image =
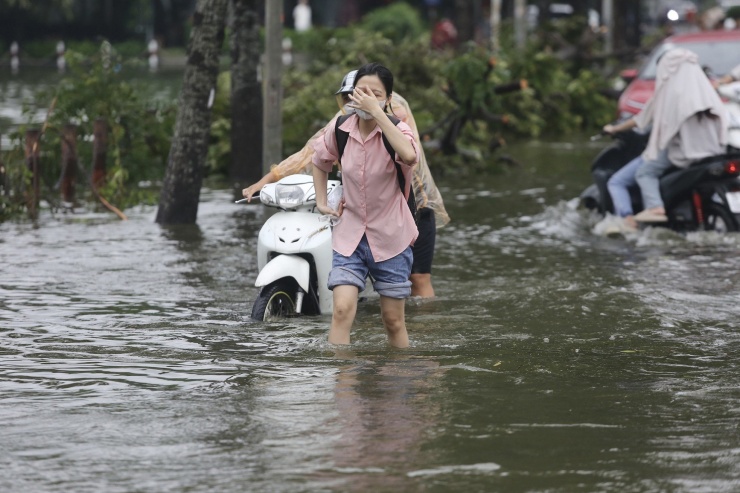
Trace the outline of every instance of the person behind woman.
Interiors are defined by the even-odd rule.
[[[658,61],[655,92],[641,112],[631,119],[617,125],[604,126],[604,132],[611,133],[628,130],[636,126],[643,130],[652,125],[647,146],[641,157],[644,162],[638,165],[633,161],[623,175],[634,170],[634,177],[640,188],[644,210],[633,217],[637,222],[664,222],[668,220],[660,192],[659,177],[672,166],[684,168],[696,160],[723,153],[727,140],[726,109],[698,62],[698,56],[689,50],[676,48],[665,53]]]
[[[317,208],[322,214],[341,218],[332,229],[333,260],[327,286],[333,291],[333,315],[328,339],[331,344],[349,344],[351,328],[355,317],[359,293],[364,289],[366,276],[371,275],[375,290],[379,293],[382,319],[390,345],[403,348],[409,345],[405,321],[405,299],[410,295],[412,258],[411,246],[418,236],[418,231],[406,201],[411,187],[412,169],[420,157],[412,129],[404,121],[395,125],[384,111],[392,99],[393,75],[387,68],[377,63],[369,63],[358,69],[354,92],[349,96],[356,112],[340,125],[339,129],[349,134],[341,159],[344,196],[336,211],[327,205],[327,179],[335,161],[340,159],[335,132],[327,132],[314,142],[313,171]],[[406,184],[404,191],[399,186],[396,163],[400,165]],[[395,161],[389,154],[383,142],[383,135],[395,151]]]
[[[435,297],[431,276],[437,228],[441,228],[450,221],[440,192],[435,183],[427,162],[413,114],[407,101],[396,92],[392,92],[391,113],[410,126],[414,134],[419,154],[419,161],[413,170],[413,188],[417,209],[417,226],[420,234],[412,248],[414,258],[410,278],[411,284],[411,295],[426,298]],[[302,149],[275,166],[256,183],[242,190],[243,196],[250,201],[253,195],[259,192],[264,185],[275,182],[284,177],[298,173],[312,173],[313,143],[328,130],[333,131],[333,121],[313,135]],[[347,105],[351,102],[349,96],[353,90],[357,70],[353,70],[345,75],[337,92],[337,102],[340,110],[334,117],[354,112],[354,108]]]

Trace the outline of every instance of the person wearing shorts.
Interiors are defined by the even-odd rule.
[[[389,342],[393,347],[406,348],[409,344],[405,321],[405,300],[411,293],[410,278],[413,260],[411,248],[419,233],[406,201],[410,192],[414,165],[418,162],[419,154],[414,134],[409,125],[400,120],[396,126],[385,112],[392,98],[393,76],[387,68],[377,63],[369,63],[358,69],[354,91],[350,96],[355,113],[340,124],[339,129],[349,134],[342,156],[342,170],[344,195],[336,210],[328,206],[326,193],[328,174],[339,157],[336,132],[327,132],[314,143],[313,172],[317,209],[323,214],[334,217],[335,223],[332,233],[333,262],[327,285],[333,291],[333,315],[328,339],[331,344],[349,344],[351,328],[356,314],[359,293],[364,289],[366,276],[370,275],[375,289],[380,296],[381,315]],[[400,165],[406,185],[401,191],[395,163]],[[395,151],[395,159],[390,156],[383,141],[384,136]]]
[[[416,200],[419,236],[413,246],[414,262],[410,276],[412,297],[433,298],[435,294],[431,274],[437,228],[443,227],[450,222],[441,194],[432,175],[421,144],[421,140],[412,111],[406,99],[394,91],[389,105],[390,113],[409,125],[414,134],[420,159],[413,169],[413,190]],[[257,182],[243,189],[242,194],[248,201],[268,183],[273,183],[286,176],[298,173],[312,174],[312,159],[315,151],[313,147],[316,140],[322,138],[327,131],[333,131],[334,119],[309,139],[303,148],[276,165]],[[334,117],[354,113],[354,108],[350,106],[349,94],[353,92],[357,70],[352,70],[345,75],[335,94],[340,111]]]

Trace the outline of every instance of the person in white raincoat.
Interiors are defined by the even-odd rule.
[[[652,128],[646,149],[642,155],[643,163],[636,169],[635,178],[640,187],[644,210],[633,217],[639,222],[666,222],[667,218],[659,187],[659,177],[672,166],[683,168],[700,159],[723,153],[727,142],[727,116],[726,109],[713,86],[699,64],[697,54],[682,48],[675,48],[665,53],[658,62],[655,92],[642,111],[630,120],[618,125],[608,125],[604,127],[605,132],[612,133],[627,130],[636,126],[641,129]]]

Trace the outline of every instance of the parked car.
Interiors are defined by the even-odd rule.
[[[701,64],[712,78],[720,77],[728,73],[735,67],[740,65],[740,30],[727,31],[719,30],[688,33],[675,35],[667,38],[652,51],[640,70],[630,69],[623,71],[620,75],[629,83],[620,96],[618,104],[618,114],[620,119],[627,118],[639,112],[654,92],[657,61],[660,55],[670,49],[677,47],[685,48],[694,52],[698,55]]]

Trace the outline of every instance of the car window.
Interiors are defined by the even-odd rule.
[[[717,77],[727,74],[735,67],[740,65],[740,41],[736,40],[726,41],[684,43],[679,44],[665,43],[655,49],[641,71],[639,77],[641,79],[655,79],[657,66],[657,61],[660,55],[672,48],[678,47],[687,49],[697,54],[701,65],[708,68],[712,76]]]

